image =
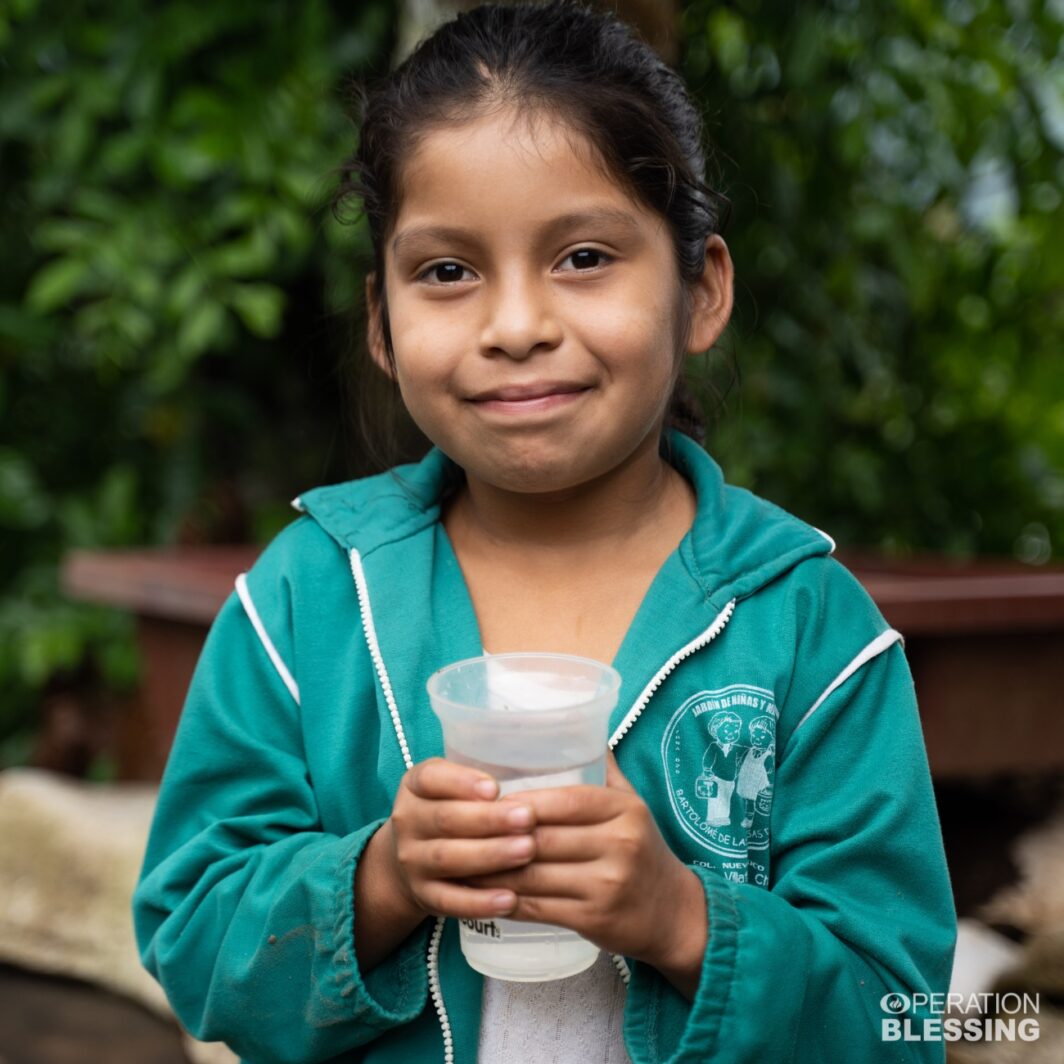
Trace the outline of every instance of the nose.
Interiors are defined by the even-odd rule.
[[[486,355],[504,355],[514,359],[523,360],[540,350],[549,350],[559,345],[563,337],[563,330],[545,283],[525,270],[514,270],[497,281],[494,292],[487,299],[486,319],[481,332],[481,350]]]

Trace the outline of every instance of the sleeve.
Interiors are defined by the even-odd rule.
[[[324,1062],[415,1018],[426,1005],[428,987],[424,961],[428,930],[426,923],[366,977],[360,973],[354,949],[354,875],[360,855],[381,819],[343,838],[323,831],[303,749],[296,682],[276,660],[287,654],[283,625],[277,643],[262,638],[236,592],[217,615],[197,666],[163,779],[143,867],[133,901],[135,933],[143,964],[162,986],[181,1024],[198,1039],[223,1042],[255,1064]]]
[[[688,1002],[652,968],[635,963],[625,1017],[629,1046],[650,1048],[648,1060],[708,1064],[772,1061],[776,1064],[810,1064],[825,1061],[943,1062],[945,1053],[942,1040],[894,1040],[882,1021],[898,1016],[882,1007],[886,994],[943,994],[948,990],[956,932],[956,916],[911,676],[900,643],[894,642],[828,691],[792,732],[778,767],[771,823],[773,842],[769,889],[727,880],[715,870],[694,867],[704,884],[708,921],[708,942],[695,1001]],[[922,1032],[924,1019],[937,1019],[924,1007],[903,1014]]]

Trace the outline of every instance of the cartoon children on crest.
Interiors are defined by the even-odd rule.
[[[713,740],[704,753],[702,772],[696,782],[696,796],[708,800],[706,822],[710,826],[719,827],[730,823],[732,798],[736,791],[743,802],[742,828],[751,828],[756,811],[767,813],[771,789],[767,762],[774,752],[775,721],[768,715],[756,717],[749,722],[748,728],[750,743],[746,745],[739,742],[743,729],[743,719],[734,712],[722,711],[713,715],[707,727]]]
[[[703,759],[703,772],[696,782],[696,797],[707,799],[707,823],[711,826],[721,826],[730,823],[731,798],[736,786],[737,773],[741,755],[747,748],[737,745],[742,729],[742,720],[737,714],[727,711],[715,713],[707,727],[714,740],[706,750]]]
[[[751,744],[739,768],[736,785],[737,792],[744,801],[744,817],[742,824],[745,829],[752,826],[758,797],[768,790],[771,786],[767,769],[767,761],[774,752],[774,735],[775,727],[773,719],[768,716],[759,716],[750,721],[749,728]]]

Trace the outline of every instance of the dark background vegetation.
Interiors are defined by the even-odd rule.
[[[345,387],[369,247],[361,223],[339,224],[328,208],[339,165],[358,137],[344,111],[346,77],[388,69],[398,38],[396,1],[11,0],[0,12],[0,762],[27,759],[42,697],[67,685],[128,692],[139,668],[127,615],[65,601],[58,587],[58,563],[70,548],[266,541],[293,516],[287,500],[311,486],[365,473]],[[737,269],[737,315],[723,342],[692,369],[705,393],[729,392],[708,445],[732,481],[753,488],[849,544],[887,552],[1003,555],[1037,567],[1061,556],[1064,539],[1064,210],[1064,6],[1012,0],[906,0],[896,3],[694,0],[676,16],[677,62],[704,109],[722,187],[735,203],[727,238]],[[742,381],[729,387],[733,359]]]

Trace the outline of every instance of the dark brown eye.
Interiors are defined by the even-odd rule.
[[[462,275],[465,271],[465,267],[453,262],[441,262],[428,267],[419,276],[419,280],[427,280],[440,284],[446,284],[462,280]]]
[[[571,253],[567,258],[572,260],[577,272],[581,272],[597,268],[602,265],[604,261],[610,261],[610,256],[603,252],[593,248],[581,248]]]

